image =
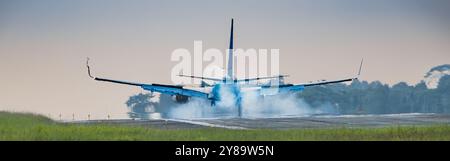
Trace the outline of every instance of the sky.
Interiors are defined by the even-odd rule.
[[[235,18],[235,44],[237,48],[280,49],[280,73],[290,75],[287,81],[291,83],[300,83],[312,80],[345,78],[356,74],[361,58],[365,60],[362,74],[360,79],[370,81],[379,80],[390,85],[403,81],[411,85],[418,83],[429,69],[438,65],[450,63],[450,2],[445,0],[288,0],[271,1],[267,0],[223,1],[194,0],[190,1],[158,0],[77,0],[0,0],[0,110],[36,112],[57,118],[60,113],[64,119],[71,118],[74,113],[77,119],[83,119],[89,114],[94,118],[105,118],[109,113],[113,117],[123,117],[127,111],[125,103],[129,96],[144,91],[140,88],[92,81],[87,75],[85,64],[86,57],[90,57],[94,75],[137,82],[171,84],[171,71],[176,62],[170,61],[172,51],[179,48],[185,48],[192,51],[194,40],[203,40],[203,48],[217,48],[224,51],[228,45],[230,19]]]

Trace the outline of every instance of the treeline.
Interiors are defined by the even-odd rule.
[[[324,104],[330,105],[340,114],[383,114],[406,113],[450,113],[450,75],[441,76],[437,89],[428,89],[426,85],[423,81],[413,86],[410,86],[403,82],[396,84],[391,87],[378,81],[376,81],[369,83],[365,81],[353,81],[350,85],[340,84],[313,87],[305,89],[303,92],[298,93],[298,97],[301,98],[313,108],[321,107]]]

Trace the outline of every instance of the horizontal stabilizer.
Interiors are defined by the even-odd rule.
[[[282,78],[290,76],[288,75],[280,75],[278,76],[262,77],[253,78],[245,79],[237,79],[236,82],[243,82],[254,81],[268,79],[272,79],[277,78],[281,79]]]
[[[218,81],[223,81],[223,79],[214,78],[204,77],[195,76],[183,75],[179,75],[177,76],[183,77],[187,77],[197,79],[207,80]]]

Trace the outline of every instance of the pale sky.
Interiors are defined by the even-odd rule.
[[[51,115],[56,118],[60,114],[69,119],[74,112],[78,118],[84,118],[89,113],[98,118],[105,118],[108,113],[118,117],[126,113],[127,109],[124,103],[130,95],[142,92],[141,88],[92,81],[86,74],[85,61],[86,57],[91,57],[93,70],[97,76],[147,83],[171,83],[170,76],[171,69],[177,63],[169,61],[172,51],[179,48],[185,48],[192,51],[194,40],[202,40],[204,48],[217,48],[225,51],[228,45],[230,19],[235,17],[235,44],[237,48],[280,49],[280,73],[290,75],[287,81],[291,83],[300,83],[312,80],[344,78],[356,74],[361,57],[365,60],[361,79],[369,81],[379,80],[390,85],[403,81],[414,84],[420,81],[428,70],[437,65],[450,63],[450,2],[445,0],[354,0],[262,1],[258,0],[234,1],[181,1],[107,0],[39,0],[0,0],[0,110],[28,111]]]

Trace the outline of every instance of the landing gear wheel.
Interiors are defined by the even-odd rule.
[[[242,109],[241,105],[238,105],[238,118],[242,118]]]

